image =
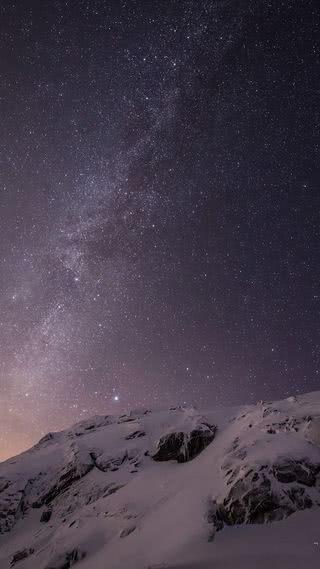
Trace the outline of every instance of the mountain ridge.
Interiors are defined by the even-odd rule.
[[[4,569],[14,566],[23,569],[67,569],[75,564],[81,569],[98,568],[123,569],[174,568],[227,567],[230,548],[240,531],[269,533],[276,526],[282,531],[289,526],[301,533],[301,518],[320,519],[320,391],[307,394],[273,402],[260,401],[255,405],[201,409],[186,407],[173,407],[168,410],[137,410],[121,415],[95,416],[58,433],[48,433],[29,450],[0,464],[0,567]],[[243,561],[238,555],[236,567],[255,567],[257,562],[263,565],[262,554],[253,549],[251,562],[247,557],[249,552],[243,552]],[[283,552],[283,562],[292,568],[298,558],[292,543],[293,550]],[[311,563],[319,563],[316,537],[310,547]],[[262,550],[265,541],[261,533]],[[226,540],[225,551],[220,547]],[[311,533],[317,527],[311,524]]]

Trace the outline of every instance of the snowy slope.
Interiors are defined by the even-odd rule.
[[[119,417],[95,417],[60,433],[49,434],[30,450],[0,465],[0,569],[12,566],[23,569],[67,569],[75,564],[81,569],[249,569],[277,567],[295,569],[307,562],[309,569],[320,566],[320,391],[274,403],[261,402],[254,406],[204,410],[177,408],[161,412],[141,410]]]

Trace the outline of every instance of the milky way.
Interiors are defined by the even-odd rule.
[[[278,397],[319,388],[319,193],[318,189],[319,139],[319,9],[317,1],[207,1],[173,0],[87,1],[33,0],[27,3],[1,2],[0,266],[0,460],[27,447],[49,430],[57,430],[93,414],[117,412],[140,406],[231,404]]]

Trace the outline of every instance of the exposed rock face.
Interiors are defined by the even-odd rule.
[[[52,510],[44,510],[42,513],[40,520],[40,522],[46,523],[50,521],[52,514]]]
[[[10,483],[9,481],[4,478],[0,478],[0,494],[9,487]]]
[[[315,486],[316,482],[317,475],[320,470],[320,465],[314,465],[309,462],[305,460],[297,461],[289,459],[279,464],[275,464],[273,467],[273,473],[276,479],[280,482],[285,483],[289,483],[294,482],[310,487]]]
[[[136,527],[135,525],[131,525],[123,529],[120,533],[120,538],[124,538],[126,537],[135,531]]]
[[[25,548],[25,549],[17,551],[13,556],[11,562],[11,567],[12,567],[18,562],[28,557],[34,553],[34,549],[32,548]]]
[[[212,425],[207,425],[201,424],[198,428],[194,429],[189,433],[179,432],[170,433],[162,437],[159,442],[157,451],[153,456],[154,461],[162,461],[175,460],[181,463],[186,462],[194,458],[212,442],[215,436],[216,430],[216,426]]]
[[[182,463],[183,454],[182,450],[185,440],[185,436],[183,432],[177,432],[175,433],[171,433],[162,437],[158,444],[158,448],[157,452],[153,456],[154,461],[161,461],[176,460]]]
[[[22,518],[28,507],[28,497],[32,491],[33,480],[27,480],[26,483],[15,484],[7,482],[3,483],[2,490],[0,494],[0,534],[10,531],[18,519]]]
[[[298,461],[287,459],[280,463],[253,468],[245,467],[240,474],[239,469],[231,469],[226,473],[228,490],[224,499],[220,502],[212,501],[208,514],[208,521],[213,524],[217,531],[221,530],[224,525],[247,524],[258,524],[280,520],[290,515],[296,511],[311,508],[313,504],[313,498],[308,492],[308,488],[318,485],[317,476],[320,470],[320,465],[311,464],[305,460]]]
[[[82,462],[75,458],[72,462],[67,463],[59,474],[58,479],[40,496],[38,500],[33,503],[33,507],[40,507],[43,505],[48,505],[62,493],[66,491],[73,483],[86,475],[89,471],[93,469],[94,465],[92,461]]]
[[[140,438],[144,436],[145,436],[145,432],[140,430],[136,430],[138,431],[135,431],[129,435],[128,435],[124,438],[127,440],[131,440],[135,438]]]

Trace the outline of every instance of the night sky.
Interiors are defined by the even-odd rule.
[[[224,405],[278,398],[320,388],[320,353],[319,334],[320,280],[319,103],[319,2],[307,0],[64,0],[3,1],[0,7],[0,388],[0,460],[26,448],[48,431],[57,430],[95,414],[120,413],[139,406]]]

